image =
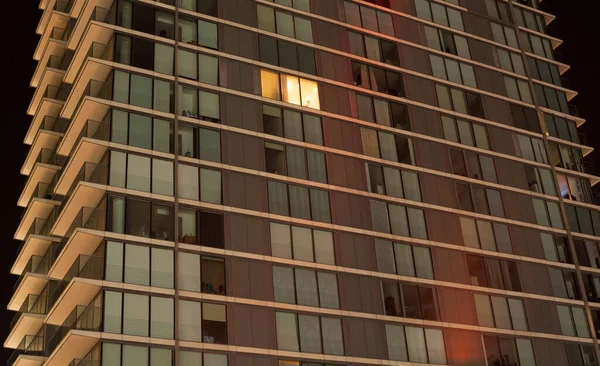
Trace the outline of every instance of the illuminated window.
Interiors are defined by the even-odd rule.
[[[281,77],[282,95],[282,100],[289,103],[300,105],[300,91],[299,78],[289,75],[281,74],[280,79]]]
[[[261,74],[262,96],[264,97],[272,99],[280,100],[279,86],[278,77],[277,73],[271,72],[265,70],[261,70]]]
[[[302,106],[316,109],[320,109],[320,105],[319,96],[318,86],[317,82],[304,79],[300,79],[300,85],[302,100]]]
[[[262,96],[267,98],[281,100],[285,102],[315,109],[320,109],[319,91],[317,82],[285,74],[278,75],[277,73],[261,69]]]

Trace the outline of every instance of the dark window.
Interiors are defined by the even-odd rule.
[[[472,93],[467,92],[465,93],[468,112],[469,115],[481,118],[485,118],[485,113],[484,115],[483,107],[480,96]]]
[[[224,233],[223,215],[216,213],[200,211],[199,217],[200,221],[200,245],[218,248],[224,248],[224,244],[223,231]]]

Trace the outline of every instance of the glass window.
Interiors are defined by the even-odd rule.
[[[336,318],[321,317],[321,326],[323,337],[323,350],[325,354],[336,355],[344,355],[344,346],[343,341],[341,320]]]
[[[169,196],[173,196],[173,174],[173,162],[169,161],[162,160],[156,159],[152,159],[152,192],[156,194],[160,194]]]
[[[183,300],[179,300],[179,311],[178,322],[179,336],[180,340],[201,342],[202,340],[201,309],[201,303],[197,302]]]
[[[123,296],[123,334],[147,337],[149,334],[149,296],[126,293]]]
[[[404,331],[404,326],[387,324],[385,325],[388,354],[390,360],[401,361],[408,361],[408,355],[406,343],[406,337]]]
[[[150,326],[151,324],[150,337],[169,339],[174,339],[174,316],[173,299],[171,298],[156,297],[152,296],[150,305],[151,311]]]
[[[297,330],[297,324],[296,315],[291,313],[276,312],[276,321],[277,341],[278,349],[290,351],[300,351]]]
[[[218,49],[217,24],[208,22],[202,20],[198,20],[198,44],[202,46],[214,49]]]

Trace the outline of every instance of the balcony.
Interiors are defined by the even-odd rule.
[[[88,33],[92,28],[87,26],[91,21],[95,21],[103,23],[114,24],[116,23],[116,12],[111,8],[115,2],[114,0],[88,0],[83,3],[76,22],[73,27],[69,32],[70,36],[67,43],[67,47],[70,49],[74,49],[78,46],[83,35],[87,28]]]
[[[50,68],[59,70],[63,70],[61,63],[62,63],[62,59],[65,53],[66,47],[65,43],[59,40],[54,39],[50,39],[45,49],[37,66],[29,86],[38,87],[43,74],[46,69]]]
[[[40,294],[30,294],[13,319],[11,323],[11,330],[9,335],[5,341],[4,347],[9,348],[17,348],[21,340],[28,334],[37,334],[42,327],[43,326],[47,311],[49,284],[52,285],[49,282]]]
[[[55,41],[65,43],[62,39],[64,34],[65,29],[68,24],[70,17],[66,14],[56,11],[52,10],[49,16],[50,18],[46,27],[42,34],[34,53],[34,60],[40,61],[44,51],[48,44],[51,39]]]
[[[43,98],[51,97],[58,98],[52,95],[55,88],[60,88],[65,72],[65,71],[53,68],[44,68],[38,85],[30,103],[27,110],[27,114],[34,115],[38,109],[41,103]]]
[[[21,174],[29,176],[33,168],[36,163],[56,166],[61,167],[65,159],[57,156],[55,151],[58,143],[62,136],[62,134],[53,131],[39,130],[39,132],[34,140],[23,165],[21,169]]]
[[[19,225],[13,237],[18,240],[24,240],[32,225],[33,225],[37,218],[46,219],[50,217],[54,208],[59,206],[62,202],[54,200],[50,200],[43,198],[33,198],[29,204],[28,208],[24,211]]]
[[[55,238],[48,236],[48,231],[49,229],[45,219],[39,218],[35,219],[26,235],[26,239],[21,244],[18,255],[11,269],[11,273],[17,275],[21,275],[25,269],[27,264],[32,256],[43,256],[49,248],[51,244],[60,242],[60,238]]]
[[[54,193],[65,196],[73,186],[75,181],[78,177],[84,180],[89,179],[81,176],[84,167],[86,163],[98,164],[103,159],[108,148],[108,141],[110,130],[108,123],[88,120],[79,132],[78,136],[74,136],[73,133],[77,128],[72,122],[68,133],[65,137],[67,141],[63,140],[61,147],[67,144],[73,144],[75,148],[67,165],[64,167],[63,172],[55,187]],[[101,182],[92,182],[96,184]]]
[[[105,232],[106,228],[106,211],[99,208],[95,208],[83,207],[76,216],[66,233],[68,239],[48,272],[50,278],[61,280],[68,277],[68,273],[73,270],[72,266],[75,261],[83,255],[92,255],[104,238],[93,231]]]
[[[64,81],[68,83],[74,83],[83,65],[89,57],[109,61],[114,61],[114,43],[113,30],[96,24],[90,24],[80,44],[74,52],[69,66],[66,70],[64,77]]]
[[[46,359],[46,354],[44,344],[44,328],[36,335],[28,335],[24,336],[7,362],[7,365],[18,366],[41,366]]]
[[[102,257],[80,255],[76,258],[67,271],[64,277],[53,292],[50,298],[50,303],[51,307],[46,318],[47,323],[52,324],[63,324],[72,310],[78,306],[89,304],[101,289],[101,281],[103,277],[104,262]]]
[[[48,27],[53,13],[54,11],[67,15],[70,13],[71,4],[74,0],[40,0],[40,9],[44,9],[42,16],[36,30],[36,33],[42,35]]]
[[[95,132],[95,125],[99,124],[104,119],[110,108],[108,102],[102,102],[95,98],[111,99],[111,85],[100,81],[91,80],[82,96],[82,99],[73,116],[69,127],[65,133],[57,148],[57,153],[61,155],[68,156],[72,155],[72,151],[82,137],[87,137],[99,139],[108,140],[110,134],[107,129],[106,136],[101,136]]]
[[[45,364],[47,366],[61,366],[70,364],[75,359],[81,359],[91,350],[98,340],[100,334],[90,334],[90,332],[98,332],[101,330],[103,313],[100,301],[94,301],[86,306],[76,306],[68,316],[60,327],[53,334],[48,337],[46,348],[49,356]]]
[[[31,145],[37,136],[38,132],[46,118],[57,118],[64,104],[64,101],[56,99],[58,96],[58,88],[55,86],[49,85],[46,90],[36,111],[30,124],[24,140],[24,143]]]
[[[56,174],[59,169],[57,166],[50,166],[43,164],[36,164],[31,171],[29,176],[22,190],[22,192],[17,202],[19,207],[27,207],[32,198],[42,198],[51,199],[51,192],[49,190],[51,184],[56,178]]]
[[[7,308],[13,311],[18,311],[27,300],[28,296],[32,294],[40,294],[42,290],[48,282],[48,278],[46,275],[50,265],[50,257],[33,255],[25,266],[20,277],[14,287],[14,292]]]
[[[106,83],[103,81],[108,79],[113,69],[111,63],[101,59],[91,58],[85,62],[72,86],[72,89],[65,101],[63,108],[60,115],[64,118],[71,119],[75,118],[74,115],[85,96],[111,100],[112,96],[112,83]]]

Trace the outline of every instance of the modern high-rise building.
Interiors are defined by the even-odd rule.
[[[4,346],[15,350],[8,366],[192,366],[405,366],[423,364],[466,366],[596,366],[600,356],[600,209],[590,188],[599,181],[582,159],[591,151],[576,129],[585,122],[569,102],[577,94],[560,83],[569,67],[553,58],[561,41],[547,34],[546,27],[555,19],[535,0],[42,0],[35,59],[39,62],[30,84],[36,90],[27,111],[32,122],[23,142],[31,146],[20,173],[29,176],[17,204],[25,209],[14,238],[23,241],[10,272],[19,277],[7,309],[17,312]]]

